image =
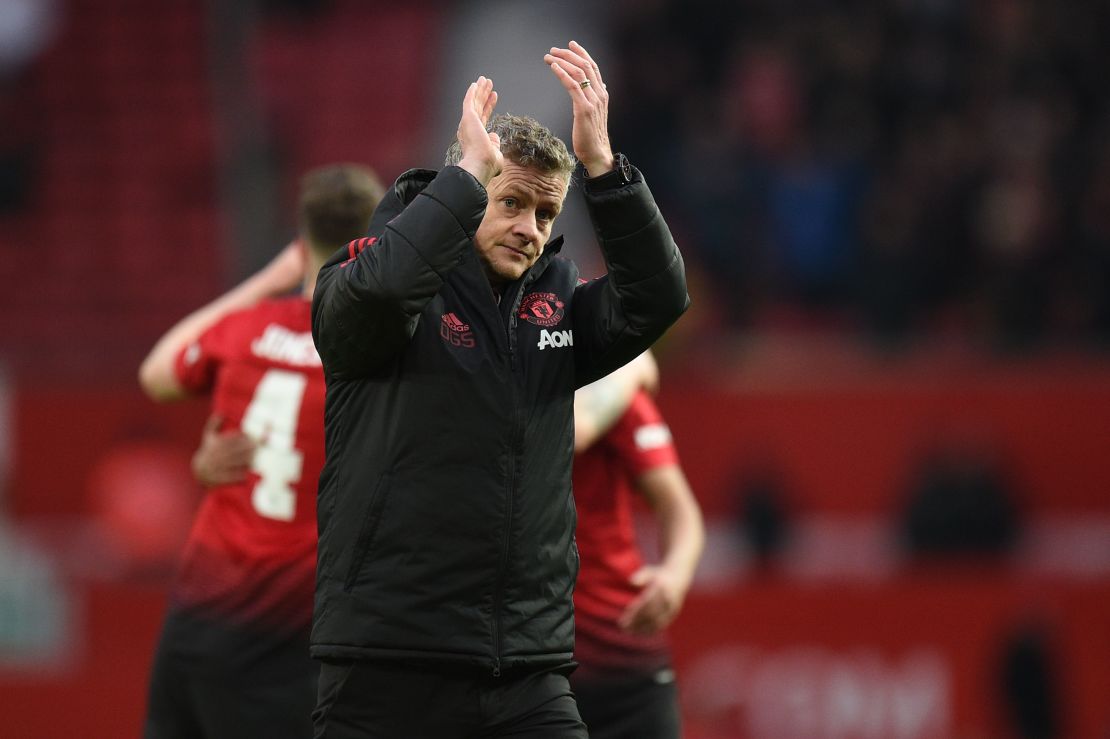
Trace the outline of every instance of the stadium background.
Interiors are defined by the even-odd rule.
[[[0,733],[3,737],[136,737],[169,571],[198,494],[186,467],[206,411],[203,402],[157,408],[140,396],[134,372],[150,344],[175,320],[255,269],[294,233],[291,204],[300,172],[334,160],[368,162],[387,180],[409,166],[436,166],[455,125],[464,82],[484,73],[496,80],[504,110],[531,113],[568,135],[569,107],[540,60],[544,49],[574,37],[595,52],[612,94],[613,143],[643,168],[686,254],[695,306],[658,349],[665,377],[660,398],[710,526],[709,548],[674,638],[690,739],[1100,737],[1110,736],[1110,405],[1110,113],[1104,73],[1110,66],[1110,19],[1105,3],[1000,0],[493,2],[6,0],[0,3],[0,589]],[[581,212],[572,207],[561,223],[587,273],[600,269]]]

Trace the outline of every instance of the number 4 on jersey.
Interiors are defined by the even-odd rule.
[[[241,423],[242,430],[258,444],[252,463],[252,469],[260,478],[252,493],[252,505],[259,514],[268,518],[284,521],[292,521],[296,511],[296,492],[292,486],[300,480],[304,456],[294,445],[301,406],[307,382],[303,374],[279,370],[268,370],[259,382]]]

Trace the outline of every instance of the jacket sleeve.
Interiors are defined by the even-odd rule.
[[[671,234],[640,172],[634,168],[631,182],[623,183],[616,171],[587,181],[584,188],[587,206],[607,267],[607,276],[581,284],[576,288],[573,309],[575,340],[576,386],[583,386],[617,369],[647,349],[679,318],[689,305],[683,260]]]
[[[485,190],[475,178],[459,167],[446,167],[386,226],[369,247],[359,251],[353,244],[343,248],[329,259],[318,275],[312,306],[312,332],[327,376],[342,380],[366,376],[397,355],[411,339],[424,306],[438,293],[450,271],[461,261],[466,249],[471,249],[473,236],[482,218],[487,198]]]

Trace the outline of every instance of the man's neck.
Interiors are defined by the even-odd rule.
[[[310,249],[308,255],[306,265],[306,272],[301,293],[302,297],[307,300],[311,300],[313,296],[318,274],[323,265],[326,260],[315,257]]]

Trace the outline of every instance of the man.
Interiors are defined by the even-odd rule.
[[[249,469],[234,466],[227,474],[204,480],[212,486],[198,511],[171,594],[170,605],[152,671],[145,736],[149,738],[310,737],[311,713],[315,700],[317,667],[307,654],[316,549],[315,495],[319,471],[323,464],[323,371],[310,336],[310,302],[319,265],[340,245],[364,232],[383,190],[373,174],[364,168],[336,165],[309,173],[304,180],[300,206],[301,238],[282,251],[269,265],[228,293],[177,323],[153,348],[140,369],[140,385],[154,400],[167,401],[200,394],[211,394],[214,419],[206,430],[206,439],[227,437],[231,455],[247,455]],[[301,295],[272,300],[301,284]]]
[[[608,277],[579,285],[575,267],[556,256],[561,240],[548,241],[565,197],[574,163],[562,142],[532,119],[501,115],[485,128],[497,99],[491,81],[481,77],[466,91],[458,133],[442,172],[412,171],[399,178],[375,215],[368,239],[352,244],[323,266],[313,304],[313,332],[327,377],[326,458],[318,497],[319,551],[311,652],[323,661],[315,720],[316,737],[586,737],[566,676],[573,652],[572,588],[577,570],[571,476],[574,389],[614,370],[648,348],[688,305],[681,257],[639,173],[610,150],[606,125],[608,96],[597,66],[583,47],[552,49],[545,59],[573,101],[573,150],[586,171],[585,198],[610,269]]]
[[[578,391],[576,399],[576,450],[573,480],[578,516],[577,543],[582,565],[575,593],[576,644],[575,659],[580,663],[571,681],[582,717],[588,726],[591,739],[678,739],[681,735],[677,695],[667,642],[663,631],[680,609],[704,545],[705,534],[700,510],[680,466],[670,433],[650,395],[641,387],[629,398],[629,380],[616,373]],[[661,559],[658,565],[644,565],[636,539],[633,493],[642,494],[652,509],[658,526]],[[614,415],[620,418],[609,429],[604,428]]]

